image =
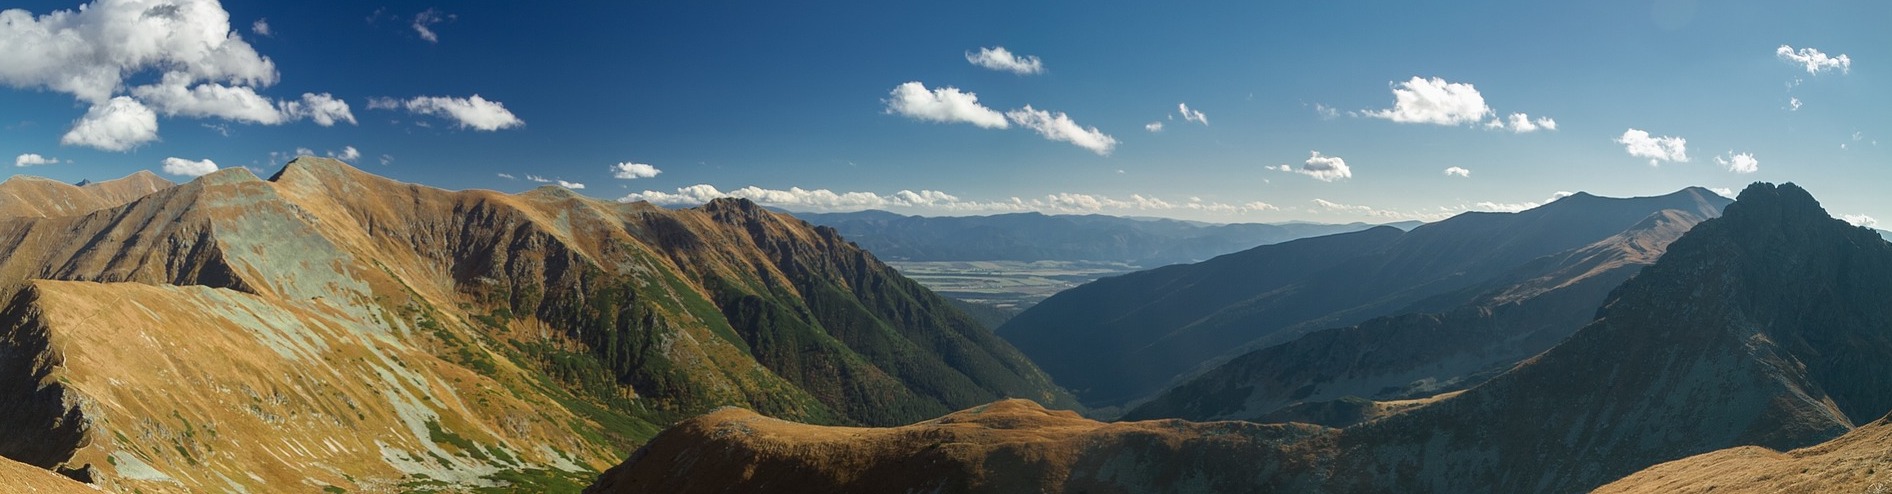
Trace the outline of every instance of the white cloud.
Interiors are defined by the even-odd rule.
[[[1790,104],[1790,111],[1796,111],[1803,106],[1803,102],[1796,97],[1790,97],[1789,106]]]
[[[425,96],[417,97],[404,101],[399,101],[389,98],[369,98],[368,109],[389,109],[404,108],[413,113],[453,119],[459,128],[470,128],[483,131],[492,131],[521,126],[525,123],[504,107],[502,103],[485,99],[476,93],[468,98]]]
[[[884,100],[886,113],[900,115],[924,121],[947,123],[970,123],[983,128],[1008,128],[1009,124],[1003,114],[979,104],[977,95],[950,86],[929,90],[921,82],[912,81],[901,84],[892,90],[888,99]]]
[[[619,202],[647,201],[656,204],[675,206],[691,206],[726,197],[747,199],[763,205],[809,211],[843,211],[904,208],[946,212],[1016,212],[1031,211],[1058,213],[1195,211],[1230,214],[1242,214],[1279,208],[1264,202],[1254,201],[1238,204],[1204,201],[1198,198],[1177,202],[1136,194],[1123,198],[1077,193],[1054,193],[1035,198],[1014,197],[1000,201],[980,201],[966,200],[945,192],[932,190],[903,190],[886,195],[870,192],[837,192],[825,189],[806,189],[795,187],[784,189],[769,189],[752,186],[725,192],[707,184],[698,184],[665,192],[648,190],[623,196]]]
[[[1462,167],[1453,166],[1444,170],[1444,174],[1448,176],[1469,177],[1471,171]]]
[[[1731,151],[1727,155],[1714,157],[1716,163],[1722,166],[1732,172],[1742,174],[1753,173],[1758,170],[1758,160],[1750,153],[1742,153],[1736,154]]]
[[[1331,120],[1337,118],[1339,114],[1338,110],[1332,107],[1327,106],[1323,104],[1316,103],[1314,106],[1315,112],[1324,120]]]
[[[1482,210],[1502,212],[1510,212],[1514,213],[1538,207],[1541,203],[1533,202],[1511,203],[1500,203],[1487,201],[1474,204],[1478,209]]]
[[[345,121],[352,125],[357,124],[350,107],[345,101],[335,98],[328,93],[303,93],[300,101],[285,101],[281,103],[282,111],[287,119],[299,119],[306,118],[323,127],[331,126],[340,121]]]
[[[260,18],[253,22],[250,30],[255,34],[266,37],[273,36],[271,28],[266,18]]]
[[[1842,215],[1842,219],[1847,222],[1856,226],[1871,228],[1876,228],[1877,220],[1870,216],[1862,214],[1856,215]]]
[[[1034,109],[1030,104],[1025,107],[1007,112],[1006,116],[1019,125],[1033,130],[1050,140],[1067,142],[1092,151],[1098,155],[1107,156],[1113,151],[1118,142],[1112,137],[1093,127],[1086,128],[1078,124],[1062,112],[1052,112]]]
[[[525,177],[526,180],[539,183],[549,183],[553,181],[540,176],[530,174],[526,174]]]
[[[302,147],[298,147],[293,150],[294,156],[298,157],[303,156],[315,156],[314,151],[308,148]]]
[[[649,178],[656,177],[662,171],[652,165],[632,162],[623,162],[613,165],[611,168],[615,178],[622,179],[632,179]]]
[[[332,152],[328,153],[330,156],[342,161],[349,162],[353,162],[359,159],[361,156],[360,152],[355,148],[351,146],[344,146],[344,148],[340,153]]]
[[[1783,60],[1793,64],[1802,65],[1809,74],[1817,74],[1824,71],[1839,70],[1842,74],[1849,73],[1851,62],[1851,58],[1843,53],[1833,58],[1815,48],[1804,48],[1797,50],[1788,45],[1782,44],[1776,51],[1777,56]]]
[[[162,170],[167,174],[182,176],[202,176],[217,171],[219,167],[213,161],[206,159],[196,161],[174,157],[167,157],[162,162]]]
[[[514,180],[517,178],[510,174],[505,173],[497,173],[498,177],[510,180]]]
[[[1185,121],[1200,123],[1206,126],[1209,125],[1206,115],[1199,111],[1192,110],[1184,103],[1179,103],[1178,107],[1181,114]]]
[[[108,151],[126,151],[157,139],[158,126],[155,112],[129,97],[119,96],[101,104],[94,104],[61,138],[61,144],[86,146]]]
[[[1426,123],[1442,125],[1457,125],[1475,123],[1494,113],[1473,85],[1464,83],[1449,83],[1440,78],[1424,79],[1416,76],[1407,82],[1399,83],[1394,87],[1395,105],[1391,109],[1363,111],[1363,115],[1404,123]]]
[[[1311,156],[1299,170],[1287,164],[1264,168],[1272,170],[1304,174],[1322,181],[1330,182],[1352,177],[1351,169],[1342,158],[1335,156],[1326,156],[1316,151],[1311,151]]]
[[[1658,166],[1660,161],[1685,162],[1689,161],[1686,151],[1686,139],[1673,136],[1653,137],[1646,131],[1631,128],[1613,141],[1624,145],[1627,152],[1632,156],[1650,159],[1650,166]]]
[[[417,14],[412,21],[411,26],[423,40],[433,43],[439,42],[437,33],[432,30],[432,26],[453,18],[450,14],[444,15],[436,9],[430,8]]]
[[[977,66],[994,70],[1010,72],[1021,75],[1039,74],[1044,72],[1042,60],[1036,56],[1018,56],[1001,46],[986,48],[981,48],[976,52],[966,52],[965,57],[967,61]]]
[[[1145,130],[1154,133],[1160,132],[1164,130],[1164,123],[1160,121],[1154,121],[1149,123],[1144,126]]]
[[[1486,128],[1503,130],[1508,129],[1515,133],[1528,133],[1543,130],[1553,131],[1557,129],[1557,125],[1553,118],[1541,117],[1533,119],[1524,113],[1513,113],[1503,119],[1495,118],[1485,124]]]
[[[1710,188],[1709,190],[1721,196],[1733,199],[1737,197],[1735,191],[1730,188],[1722,187]]]
[[[379,163],[384,166],[392,164],[396,160],[393,156],[389,154],[383,154],[379,156]]]
[[[275,83],[278,76],[274,65],[232,31],[228,15],[215,0],[180,0],[162,3],[144,0],[98,0],[76,11],[62,10],[36,17],[23,9],[0,10],[0,82],[19,88],[46,88],[96,104],[108,102],[122,87],[125,76],[153,69],[182,74],[190,81],[221,81],[235,84],[265,86]]]
[[[38,154],[32,153],[25,153],[17,156],[15,160],[15,167],[21,167],[38,166],[56,164],[60,163],[60,159],[48,158]]]
[[[555,182],[562,187],[573,190],[582,190],[586,186],[582,183],[570,182],[563,180],[556,180]]]

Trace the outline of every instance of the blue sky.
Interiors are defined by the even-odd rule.
[[[775,4],[624,2],[594,4],[131,1],[99,0],[80,15],[74,2],[7,2],[0,25],[0,157],[16,157],[8,171],[67,180],[114,178],[140,169],[188,174],[244,165],[268,174],[298,152],[345,155],[365,171],[446,188],[530,189],[538,179],[584,185],[581,194],[682,204],[714,195],[741,195],[792,209],[841,210],[871,207],[928,215],[1040,210],[1236,221],[1436,219],[1461,210],[1513,210],[1576,190],[1615,196],[1661,194],[1691,185],[1737,190],[1751,181],[1793,181],[1808,187],[1837,215],[1892,219],[1891,88],[1892,2],[1348,2],[1106,3],[1012,2]],[[972,63],[982,49],[1003,47],[1017,65]],[[1534,131],[1504,124],[1515,113],[1525,113]]]

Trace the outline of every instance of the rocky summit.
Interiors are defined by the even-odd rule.
[[[550,186],[515,195],[484,191],[448,191],[387,180],[330,159],[303,157],[265,181],[244,169],[225,169],[176,186],[146,174],[81,187],[16,177],[0,189],[0,401],[0,456],[121,492],[222,492],[457,490],[482,487],[530,491],[575,490],[674,421],[726,406],[742,406],[771,416],[823,424],[884,425],[906,423],[1013,396],[1072,407],[1073,401],[1016,351],[941,298],[891,270],[835,233],[736,199],[683,210],[599,201]]]

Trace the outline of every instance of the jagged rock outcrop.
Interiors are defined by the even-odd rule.
[[[107,489],[144,492],[309,489],[388,490],[497,485],[533,490],[570,486],[630,451],[674,420],[732,404],[758,409],[773,416],[832,424],[897,424],[1015,395],[1069,405],[1070,399],[1015,350],[932,294],[829,231],[731,199],[684,211],[600,201],[550,187],[519,194],[441,190],[379,178],[333,160],[303,157],[266,181],[242,169],[227,169],[113,205],[78,213],[0,215],[0,331],[0,454],[46,468],[67,468]],[[86,186],[131,191],[131,179]]]

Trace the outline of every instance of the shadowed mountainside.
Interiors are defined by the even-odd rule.
[[[1386,227],[1264,246],[1194,264],[1172,266],[1103,279],[1058,294],[1014,317],[997,331],[1090,406],[1117,406],[1152,395],[1183,373],[1240,348],[1256,349],[1288,341],[1313,330],[1353,325],[1381,316],[1442,311],[1472,303],[1495,282],[1544,257],[1584,248],[1629,230],[1663,210],[1675,210],[1697,218],[1714,217],[1729,200],[1702,188],[1689,188],[1665,196],[1621,199],[1604,198],[1581,193],[1520,213],[1466,213],[1405,232]]]
[[[1624,232],[1584,247],[1540,258],[1464,292],[1477,294],[1468,304],[1443,311],[1376,318],[1354,326],[1317,331],[1291,341],[1244,354],[1169,389],[1126,414],[1125,419],[1181,418],[1190,420],[1267,419],[1286,408],[1306,405],[1315,408],[1357,406],[1336,400],[1408,400],[1472,387],[1551,347],[1590,322],[1610,291],[1659,258],[1668,245],[1705,218],[1679,210],[1661,210]],[[1329,419],[1321,424],[1341,427],[1348,423]],[[1447,294],[1436,298],[1450,300],[1463,295]]]
[[[534,491],[567,484],[616,460],[672,421],[731,404],[816,423],[891,425],[1012,396],[1075,405],[1027,360],[951,304],[893,271],[833,232],[732,199],[685,211],[599,201],[549,186],[513,196],[489,191],[446,191],[375,177],[333,160],[304,157],[265,182],[243,169],[224,170],[120,204],[0,218],[0,369],[0,455],[44,468],[95,468],[100,486],[125,491],[272,490],[271,485],[386,491],[501,484]]]

